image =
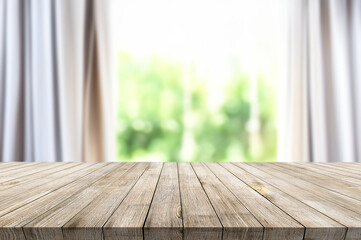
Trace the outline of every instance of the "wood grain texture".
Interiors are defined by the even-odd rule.
[[[338,198],[341,196],[329,191],[328,191],[304,181],[286,174],[281,171],[276,171],[272,169],[272,165],[263,165],[251,164],[253,165],[245,164],[241,165],[237,163],[237,166],[254,175],[258,178],[278,187],[287,193],[313,208],[335,220],[348,228],[345,239],[361,239],[361,228],[359,227],[361,223],[361,214],[349,209],[349,207],[354,209],[359,207],[360,201],[353,202],[354,205],[345,204]],[[339,199],[332,199],[332,196],[334,196]],[[338,203],[346,206],[340,206]],[[334,201],[337,200],[338,204]]]
[[[189,239],[254,239],[274,240],[278,239],[297,240],[361,240],[361,164],[355,163],[261,163],[257,164],[249,163],[96,163],[0,163],[0,239],[13,240],[78,239],[111,240],[120,239],[159,240],[174,239],[178,240]]]
[[[85,208],[64,225],[63,230],[64,236],[69,239],[76,239],[84,236],[87,239],[102,239],[103,232],[102,228],[135,184],[149,166],[148,164],[141,164],[137,163],[132,169],[121,176],[118,174],[119,179],[114,182],[110,181],[110,186],[104,186],[102,194],[96,198]]]
[[[355,167],[357,166],[361,166],[361,164],[356,164],[356,166],[351,168],[351,166],[347,165],[331,164],[327,165],[315,163],[316,164],[312,164],[312,167],[316,169],[321,169],[325,171],[329,172],[329,174],[334,174],[344,176],[353,177],[351,178],[361,179],[360,170],[361,172],[361,167]],[[307,165],[302,164],[305,166]]]
[[[162,163],[151,163],[144,173],[121,203],[119,207],[115,210],[104,226],[104,235],[105,239],[111,239],[113,240],[122,238],[131,239],[136,239],[143,240],[143,227],[158,181],[163,165]]]
[[[0,191],[0,216],[4,215],[24,205],[50,193],[62,187],[63,187],[86,174],[93,172],[103,166],[98,164],[97,165],[91,164],[84,164],[77,167],[72,168],[61,171],[54,174],[50,177],[43,178],[38,181],[32,181],[26,184],[22,184],[18,186],[11,188],[6,191]]]
[[[293,170],[285,171],[281,168],[274,164],[272,165],[267,165],[262,167],[263,170],[268,170],[271,174],[277,171],[277,177],[286,181],[292,180],[292,185],[297,186],[311,193],[315,194],[319,197],[326,199],[352,211],[356,212],[361,214],[361,210],[358,206],[361,202],[357,200],[360,196],[359,187],[348,183],[343,183],[345,188],[350,187],[355,191],[352,197],[352,191],[347,191],[350,196],[340,193],[342,184],[338,184],[343,180],[332,179],[331,177],[327,178],[324,178],[323,183],[327,182],[327,184],[321,185],[322,181],[318,180],[323,178],[321,177],[311,176],[308,177],[298,173]],[[264,165],[265,164],[261,164],[257,167]],[[333,187],[329,187],[330,184]]]
[[[43,178],[61,171],[65,169],[68,169],[76,166],[82,164],[80,163],[66,163],[62,164],[56,164],[51,167],[51,168],[34,173],[35,174],[24,175],[20,177],[19,176],[10,180],[5,181],[0,183],[0,191],[7,190],[12,187],[25,183],[35,180],[40,179],[41,182],[43,182],[42,178]]]
[[[2,184],[2,183],[26,176],[29,176],[40,172],[48,169],[56,167],[58,165],[64,165],[64,163],[54,163],[56,164],[50,163],[40,163],[38,164],[34,164],[28,165],[25,169],[23,168],[18,168],[11,170],[6,171],[5,174],[1,174],[0,177],[0,184]]]
[[[335,174],[328,174],[327,172],[313,168],[305,167],[302,165],[279,164],[275,164],[272,166],[281,171],[285,171],[293,176],[306,181],[311,181],[311,183],[327,189],[356,199],[361,200],[361,179],[349,178],[346,176],[342,176]],[[328,184],[323,184],[328,180],[333,180],[328,182]]]
[[[192,167],[189,163],[178,163],[181,198],[184,232],[184,239],[221,239],[222,235],[222,225],[207,196]]]
[[[83,172],[83,174],[78,172],[77,178],[61,187],[49,192],[41,197],[35,201],[31,201],[25,204],[24,201],[20,201],[21,205],[1,217],[0,218],[0,226],[2,226],[6,229],[12,228],[15,229],[21,229],[21,227],[36,217],[49,210],[63,201],[73,194],[74,194],[89,186],[95,181],[106,174],[113,169],[113,165],[107,164],[102,163],[100,164],[96,164],[87,169],[88,171],[90,170],[92,174],[90,174],[86,171]],[[24,238],[24,233],[19,231],[12,234],[1,231],[4,229],[0,229],[0,240],[2,236],[7,235],[7,239],[17,239]]]
[[[179,187],[178,170],[177,163],[165,163],[159,181],[158,186],[155,192],[153,201],[149,211],[147,219],[144,226],[144,238],[147,240],[155,239],[164,240],[168,239],[181,240],[182,238],[182,230],[183,226]]]
[[[8,170],[19,168],[24,168],[24,167],[38,164],[40,163],[30,162],[26,162],[22,163],[16,162],[0,162],[0,174],[5,175]]]
[[[223,239],[258,240],[262,240],[263,230],[263,226],[241,202],[237,198],[233,193],[226,188],[222,183],[206,166],[201,163],[192,163],[193,168],[218,217],[222,224],[223,228]]]
[[[50,237],[53,239],[62,239],[64,233],[62,227],[73,218],[76,218],[77,214],[89,205],[97,198],[106,193],[104,192],[114,181],[118,182],[121,177],[135,165],[133,164],[117,164],[113,163],[105,166],[95,172],[94,174],[88,175],[70,184],[66,187],[60,189],[54,192],[55,196],[51,196],[50,194],[42,199],[43,205],[45,205],[49,202],[53,202],[53,208],[48,207],[49,210],[34,219],[23,227],[26,239],[49,239]],[[56,205],[54,199],[56,199],[57,204]],[[46,231],[43,231],[45,226]]]
[[[275,239],[302,239],[304,234],[304,227],[299,222],[288,215],[278,207],[261,195],[255,191],[245,183],[217,163],[206,163],[206,165],[220,180],[257,219],[264,226],[264,238],[272,240]]]
[[[296,198],[291,194],[287,194],[292,192],[287,188],[282,188],[283,185],[273,185],[250,173],[241,168],[229,163],[220,164],[235,176],[241,180],[267,200],[272,203],[280,209],[284,211],[295,219],[306,228],[305,230],[304,239],[308,239],[339,240],[344,239],[346,232],[346,227],[342,225],[330,218],[304,203]],[[265,218],[272,218],[274,214],[267,214]],[[272,220],[268,220],[270,225],[276,223]],[[264,206],[266,204],[260,203]],[[255,205],[256,209],[257,205]]]

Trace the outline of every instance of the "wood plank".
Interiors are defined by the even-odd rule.
[[[90,173],[95,171],[103,166],[102,164],[83,164],[78,167],[67,169],[56,174],[59,178],[51,179],[54,181],[46,181],[46,178],[42,179],[41,185],[38,185],[38,182],[33,181],[28,184],[23,184],[16,187],[11,188],[6,191],[0,191],[0,216],[8,213],[24,205],[41,197],[78,179]]]
[[[355,211],[358,212],[360,209],[354,206],[346,206],[349,204],[361,204],[361,186],[351,183],[329,176],[322,175],[315,173],[297,170],[297,167],[289,169],[287,168],[283,168],[278,165],[274,164],[270,165],[269,164],[265,165],[261,163],[256,166],[261,167],[267,169],[271,169],[278,172],[279,175],[284,179],[290,178],[290,176],[296,180],[292,183],[302,187],[310,190],[316,193],[320,196],[323,196],[340,205]],[[327,182],[327,184],[323,183]]]
[[[117,192],[119,195],[117,186],[124,180],[128,183],[129,176],[134,176],[138,171],[140,175],[144,170],[145,166],[133,163],[126,163],[122,165],[114,163],[113,162],[112,171],[104,175],[88,187],[69,197],[67,199],[33,220],[23,227],[27,240],[32,239],[49,239],[50,237],[53,239],[62,239],[64,234],[67,239],[77,239],[70,237],[68,233],[63,232],[62,227],[72,219],[76,220],[80,216],[84,219],[90,219],[91,221],[95,221],[101,217],[107,219],[106,213],[110,214],[112,209],[103,208],[109,197],[108,193],[111,191]],[[96,216],[92,216],[86,215],[87,209],[99,214]],[[100,234],[95,234],[92,232],[94,238],[98,236],[101,240],[101,227],[100,229]],[[113,201],[122,201],[116,197],[112,197]],[[88,235],[83,235],[83,239],[92,239],[85,237]],[[64,193],[64,197],[69,193],[61,192]],[[104,201],[100,202],[102,198]],[[79,186],[80,189],[83,186]]]
[[[163,165],[162,163],[151,163],[149,167],[140,178],[109,219],[103,227],[104,235],[104,239],[109,239],[113,240],[122,238],[131,240],[132,239],[136,239],[143,240],[143,228],[149,208],[151,204],[152,200]],[[64,227],[73,227],[74,225],[70,224]]]
[[[339,205],[339,202],[336,203],[326,195],[321,193],[325,193],[324,189],[315,187],[315,189],[303,186],[310,183],[303,181],[299,182],[299,180],[288,175],[284,176],[282,172],[276,171],[273,170],[264,166],[260,167],[255,164],[239,164],[235,163],[235,165],[262,180],[274,186],[276,186],[286,193],[291,195],[306,204],[312,207],[318,211],[335,220],[348,228],[345,239],[351,240],[361,239],[361,214],[347,208],[350,206],[346,206]],[[357,203],[356,206],[360,206]]]
[[[40,187],[44,185],[44,183],[48,184],[54,180],[67,176],[67,174],[71,174],[82,169],[88,168],[94,164],[90,163],[92,164],[86,164],[82,163],[84,164],[71,164],[74,165],[69,168],[65,168],[51,174],[46,175],[41,177],[42,178],[35,178],[31,180],[18,185],[18,184],[6,184],[2,187],[2,191],[0,191],[0,202],[5,199],[9,197],[13,198],[14,197],[18,194],[22,193],[29,190],[30,189],[34,189],[38,187]]]
[[[5,167],[2,169],[0,169],[0,175],[3,176],[13,175],[14,174],[10,171],[14,171],[20,169],[24,169],[22,170],[26,171],[28,167],[29,168],[36,166],[38,166],[43,164],[45,163],[34,162],[30,163],[16,163],[12,164],[7,167]]]
[[[328,163],[320,162],[316,162],[312,164],[318,165],[322,165],[328,168],[341,168],[347,170],[354,170],[356,171],[361,169],[361,162],[327,162]]]
[[[361,178],[359,172],[360,174],[361,169],[361,165],[359,164],[350,166],[346,165],[341,165],[332,163],[327,165],[319,163],[315,163],[311,165],[315,167],[322,167],[326,170],[330,172],[339,174],[349,176],[360,179]],[[358,166],[360,167],[355,167]]]
[[[104,235],[102,228],[119,205],[135,184],[148,168],[150,164],[137,163],[133,170],[125,174],[121,180],[112,184],[110,188],[104,188],[103,195],[95,199],[85,208],[77,214],[68,222],[63,227],[63,233],[66,239],[77,239],[83,237],[90,240],[93,239],[104,239]]]
[[[15,164],[17,163],[13,162],[0,162],[0,170],[2,167],[11,166]]]
[[[25,167],[23,166],[27,164],[24,164],[16,162],[0,162],[0,173],[7,171],[7,169],[10,169],[16,167]]]
[[[304,227],[294,219],[275,205],[239,179],[217,163],[206,163],[205,165],[210,169],[212,173],[206,173],[209,175],[213,174],[218,178],[259,221],[264,226],[264,233],[263,235],[265,239],[303,239],[304,231]]]
[[[287,173],[300,179],[311,182],[311,183],[327,189],[331,191],[337,192],[355,199],[361,200],[361,180],[353,179],[348,181],[346,180],[347,176],[340,177],[340,175],[334,176],[326,172],[322,171],[318,171],[314,168],[306,168],[301,165],[287,164],[273,164],[272,167],[281,171],[287,171]],[[324,183],[327,182],[327,184]]]
[[[19,168],[9,171],[5,172],[8,173],[5,175],[1,174],[0,177],[0,185],[1,185],[5,182],[6,182],[20,178],[26,176],[34,176],[34,174],[53,168],[60,165],[64,165],[64,163],[39,163],[41,164],[32,165],[28,166],[24,171],[24,168]]]
[[[177,240],[182,240],[183,236],[183,226],[181,208],[179,187],[178,170],[177,163],[164,163],[163,168],[155,194],[144,227],[144,238],[147,240],[157,239],[162,240],[172,239]]]
[[[0,229],[0,239],[4,238],[9,239],[25,239],[24,234],[22,227],[36,217],[40,215],[76,193],[87,187],[97,180],[111,171],[115,168],[110,164],[103,164],[94,164],[88,169],[92,169],[91,174],[79,174],[77,179],[39,198],[34,201],[28,202],[4,215],[0,217],[0,226],[3,226]]]
[[[223,227],[223,239],[256,240],[261,240],[263,233],[263,227],[255,217],[248,210],[219,180],[208,168],[201,163],[192,163],[193,168],[217,215],[218,216]],[[303,227],[300,227],[300,237],[291,239],[302,239],[303,233]],[[271,238],[275,240],[280,238]]]
[[[0,162],[0,169],[9,167],[18,166],[22,167],[27,165],[38,164],[41,162]]]
[[[21,198],[18,202],[16,198],[14,205],[10,205],[9,209],[3,209],[4,214],[0,218],[0,226],[3,226],[0,229],[0,239],[4,238],[9,239],[25,239],[22,227],[21,226],[28,222],[32,220],[34,216],[40,215],[42,213],[48,210],[48,207],[53,207],[52,203],[57,200],[62,198],[61,195],[58,195],[60,189],[54,189],[54,191],[51,191],[44,195],[30,201],[21,201]],[[97,170],[101,167],[106,165],[103,164],[101,165],[92,165],[91,169]],[[65,190],[69,185],[63,185]],[[88,182],[83,182],[82,185],[86,184]]]
[[[303,163],[286,163],[290,165],[295,165],[304,166],[302,167],[308,166],[317,169],[329,172],[329,174],[332,173],[345,176],[353,175],[359,177],[359,173],[361,169],[361,168],[358,170],[354,168],[348,168],[335,165],[334,164],[326,165],[318,163],[311,163],[307,164]]]
[[[181,199],[183,223],[184,227],[184,240],[200,239],[202,240],[211,239],[222,239],[222,226],[209,200],[191,166],[189,163],[181,163],[183,164],[178,164]]]
[[[324,166],[324,165],[315,164],[309,165],[294,163],[290,163],[290,165],[294,165],[306,170],[307,168],[307,171],[311,171],[324,175],[339,179],[353,183],[358,183],[361,179],[361,177],[359,173],[353,173],[344,171],[341,169],[333,168]]]
[[[65,163],[63,164],[55,165],[55,166],[47,170],[42,171],[35,174],[30,175],[26,175],[22,177],[0,183],[0,191],[4,191],[9,189],[10,188],[17,186],[21,184],[28,183],[31,181],[37,180],[43,182],[42,178],[43,178],[61,171],[67,169],[74,167],[81,164],[82,163]]]
[[[261,239],[352,240],[361,239],[361,179],[359,173],[361,164],[270,163],[164,163],[100,163],[96,164],[74,163],[0,163],[0,239],[41,239],[95,239],[99,240],[114,239],[137,239],[141,240],[156,239],[160,240],[167,239]]]
[[[246,184],[246,185],[254,190],[259,194],[279,208],[295,219],[305,227],[304,239],[344,240],[346,232],[346,227],[342,225],[299,200],[291,195],[284,192],[279,188],[266,182],[242,169],[230,163],[221,163],[220,165]],[[251,194],[242,190],[248,188],[235,182],[234,185],[231,177],[228,181],[234,192],[239,192],[238,195],[246,201],[251,202],[247,205],[255,205],[250,209],[256,217],[261,214],[260,221],[263,219],[270,224],[274,222],[273,218],[276,217],[277,210],[275,210],[267,204],[259,200],[255,197],[253,198]],[[222,170],[217,167],[217,173],[222,174]]]
[[[325,185],[321,186],[313,183],[313,177],[305,177],[301,178],[293,175],[297,174],[292,171],[288,170],[288,171],[283,170],[275,165],[274,164],[270,165],[256,164],[251,165],[258,169],[261,167],[263,171],[269,171],[270,174],[274,175],[277,173],[277,177],[285,181],[290,181],[292,178],[292,185],[297,186],[315,194],[339,205],[354,211],[361,214],[361,212],[357,205],[361,204],[361,201],[347,196],[343,194],[333,191],[329,189]],[[335,181],[335,179],[326,178],[324,181],[332,185]]]

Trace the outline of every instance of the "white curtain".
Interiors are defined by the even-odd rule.
[[[113,121],[114,117],[114,77],[113,54],[111,38],[110,0],[0,0],[0,161],[114,161],[115,153],[114,145],[115,133]]]
[[[334,162],[339,161],[348,162],[361,161],[361,43],[361,0],[291,0],[286,2],[285,15],[283,22],[287,24],[285,39],[284,74],[279,84],[279,102],[278,106],[279,118],[279,132],[278,153],[279,161],[316,162]]]

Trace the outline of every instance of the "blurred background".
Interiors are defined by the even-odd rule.
[[[279,43],[281,23],[281,5],[271,1],[259,1],[241,1],[237,0],[215,1],[177,1],[155,0],[150,2],[145,0],[119,1],[119,20],[114,28],[118,34],[117,50],[118,56],[118,107],[117,132],[118,160],[161,161],[275,161],[277,141],[276,112],[276,102]]]
[[[355,0],[252,0],[196,0],[61,0],[0,0],[0,161],[81,161],[88,162],[111,161],[168,161],[315,162],[360,161],[361,147],[361,1]]]

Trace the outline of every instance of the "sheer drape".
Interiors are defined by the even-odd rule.
[[[278,153],[280,161],[324,162],[331,161],[360,161],[361,153],[361,15],[361,0],[293,0],[286,2],[286,17],[283,22],[288,24],[285,37],[287,42],[285,50],[284,66],[285,73],[279,85],[279,145]]]
[[[112,46],[110,34],[109,1],[85,0],[0,0],[0,161],[98,161],[113,160],[114,148],[113,126],[112,121],[114,112],[113,85],[114,77],[112,73],[113,67],[110,63],[112,55]]]

